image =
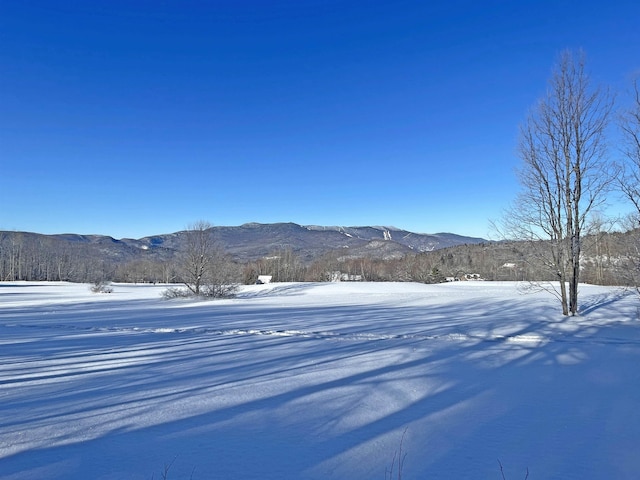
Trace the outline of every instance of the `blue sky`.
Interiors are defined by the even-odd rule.
[[[529,109],[541,96],[560,50],[584,48],[593,80],[623,90],[640,68],[640,3],[633,1],[351,1],[347,0],[247,1],[37,1],[0,2],[0,229],[58,233],[99,233],[121,238],[170,233],[202,218],[218,225],[282,222],[327,225],[388,225],[425,233],[447,232],[484,237],[490,236],[489,220],[499,218],[517,193],[517,130]]]

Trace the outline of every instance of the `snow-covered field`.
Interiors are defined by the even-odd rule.
[[[501,479],[498,458],[508,479],[522,479],[529,468],[529,479],[640,479],[640,299],[617,288],[581,286],[582,316],[563,319],[557,301],[546,293],[522,295],[516,283],[462,282],[436,285],[395,283],[278,284],[244,287],[238,299],[210,302],[160,299],[161,286],[115,284],[112,294],[91,294],[87,285],[0,283],[0,479],[161,479],[165,473],[168,479],[384,479],[402,440],[403,479]]]

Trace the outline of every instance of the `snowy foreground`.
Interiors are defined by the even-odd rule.
[[[279,284],[245,287],[237,299],[211,302],[160,299],[164,287],[116,284],[112,294],[91,294],[87,285],[0,283],[0,478],[5,479],[216,479],[384,479],[403,438],[403,479],[502,479],[498,459],[508,480],[523,479],[528,467],[530,479],[640,479],[640,299],[622,289],[581,286],[582,316],[563,319],[557,301],[546,293],[523,295],[515,283],[471,282],[435,285],[397,283]]]

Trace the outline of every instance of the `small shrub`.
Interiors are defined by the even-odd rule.
[[[202,289],[202,295],[209,298],[234,298],[240,285],[234,284],[212,284],[210,285],[205,285]]]
[[[216,299],[234,298],[240,285],[235,284],[225,285],[211,285],[205,285],[201,286],[199,294],[195,294],[192,289],[188,288],[173,287],[165,290],[162,294],[164,299],[189,298]]]
[[[104,281],[105,280],[101,280],[94,282],[94,283],[90,288],[90,290],[94,293],[111,293],[113,292],[113,288],[111,286],[110,282]]]
[[[185,288],[172,287],[168,288],[162,292],[162,297],[165,299],[188,298],[195,295],[189,290]]]

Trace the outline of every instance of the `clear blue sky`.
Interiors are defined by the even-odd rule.
[[[571,0],[537,1],[314,0],[268,1],[7,0],[0,2],[0,229],[58,233],[98,233],[123,238],[174,232],[201,218],[217,225],[290,221],[302,224],[337,225],[388,225],[426,233],[446,232],[487,237],[490,219],[498,218],[519,190],[514,172],[520,161],[515,154],[518,126],[545,89],[553,65],[561,49],[585,49],[593,79],[623,89],[640,67],[640,2]]]

